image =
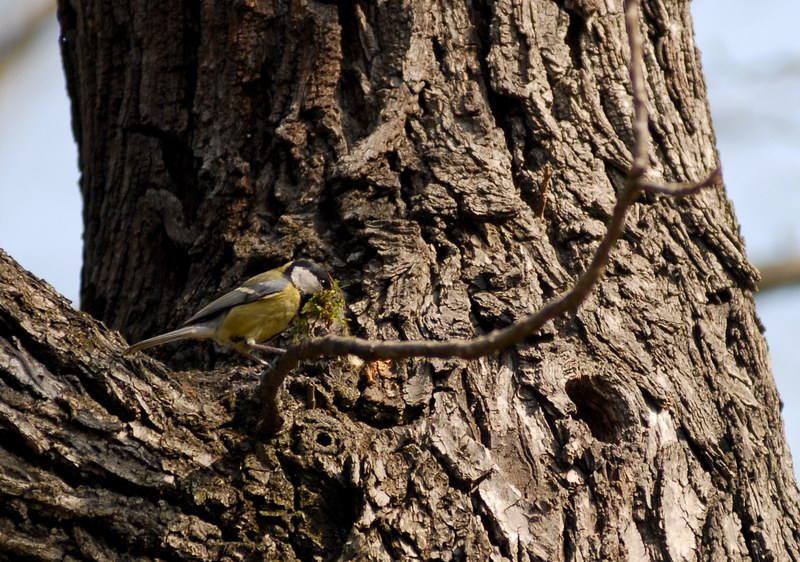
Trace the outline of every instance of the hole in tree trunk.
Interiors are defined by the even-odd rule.
[[[615,442],[619,440],[628,418],[628,409],[624,397],[612,385],[609,381],[595,377],[581,377],[567,381],[565,389],[569,397],[576,406],[576,417],[585,422],[596,439],[606,442]]]

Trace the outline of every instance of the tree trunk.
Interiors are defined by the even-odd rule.
[[[122,341],[2,257],[0,315],[0,448],[0,548],[7,559],[388,560],[800,560],[798,497],[767,352],[751,296],[757,275],[747,262],[735,218],[721,188],[679,202],[648,194],[636,205],[603,282],[576,314],[551,323],[525,344],[480,361],[404,361],[390,364],[370,386],[342,360],[305,364],[284,389],[285,430],[268,442],[256,436],[255,367],[172,373],[153,360],[121,358]],[[462,339],[509,324],[564,291],[584,269],[597,243],[631,160],[631,104],[622,5],[590,2],[258,2],[61,2],[62,45],[80,151],[86,227],[82,299],[83,308],[133,339],[175,327],[205,301],[249,275],[302,255],[325,262],[346,284],[354,334],[381,339]],[[687,3],[645,1],[642,18],[654,173],[667,180],[700,179],[718,163]],[[164,350],[172,365],[207,366],[211,346],[196,343]],[[314,380],[318,408],[305,404]]]

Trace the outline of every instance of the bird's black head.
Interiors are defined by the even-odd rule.
[[[318,264],[312,261],[304,259],[300,259],[292,262],[285,271],[285,274],[299,291],[307,295],[311,295],[320,291],[330,289],[332,285],[332,279],[326,270]]]

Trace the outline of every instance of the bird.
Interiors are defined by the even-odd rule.
[[[332,288],[332,279],[323,266],[306,259],[298,259],[250,278],[239,287],[214,300],[184,322],[180,328],[142,341],[128,347],[122,354],[126,355],[148,348],[179,340],[213,340],[220,345],[230,347],[252,360],[264,364],[263,360],[252,354],[253,350],[282,354],[282,349],[264,344],[288,328],[309,298],[318,292]]]

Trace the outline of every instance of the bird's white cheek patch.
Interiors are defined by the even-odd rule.
[[[322,289],[321,284],[315,275],[306,269],[301,268],[297,268],[292,271],[291,279],[294,285],[303,292],[307,294],[312,294]]]

